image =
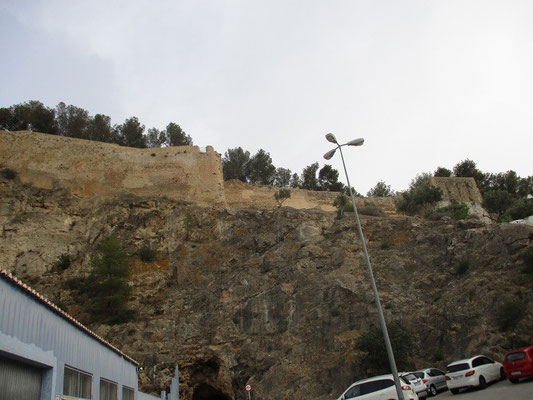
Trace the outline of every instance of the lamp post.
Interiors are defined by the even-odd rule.
[[[404,400],[403,396],[396,365],[388,333],[374,276],[372,267],[368,253],[358,214],[354,195],[352,191],[342,151],[342,146],[361,146],[364,142],[363,138],[354,139],[342,145],[338,143],[335,137],[332,133],[328,133],[325,138],[330,142],[336,144],[337,147],[324,154],[324,158],[327,160],[331,159],[338,148],[340,152],[343,166],[349,190],[354,212],[357,228],[362,244],[363,251],[366,261],[369,275],[377,309],[379,322],[382,330],[391,369],[397,393],[399,399]]]

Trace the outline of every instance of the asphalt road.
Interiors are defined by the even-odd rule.
[[[450,391],[442,392],[433,399],[438,400],[453,398],[455,400],[533,400],[533,379],[531,379],[522,381],[517,384],[512,384],[507,380],[502,381],[489,385],[485,390],[475,390],[463,391],[456,395],[453,395]]]

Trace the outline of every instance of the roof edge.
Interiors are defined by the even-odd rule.
[[[92,331],[70,315],[51,302],[32,288],[21,281],[10,273],[0,268],[0,277],[2,277],[12,284],[28,294],[36,300],[67,321],[102,344],[121,356],[139,368],[139,363],[132,358]]]

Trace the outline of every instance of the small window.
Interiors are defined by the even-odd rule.
[[[354,398],[360,396],[360,385],[356,385],[348,390],[345,395],[345,399],[349,399]]]
[[[117,384],[113,382],[104,379],[100,379],[100,400],[118,400],[118,395]]]
[[[134,389],[124,386],[122,388],[122,400],[134,400]]]
[[[467,363],[459,363],[461,364],[449,365],[447,368],[447,372],[451,373],[469,369],[470,367],[471,366]]]
[[[474,368],[482,365],[485,364],[483,357],[478,357],[472,361],[472,367]]]
[[[381,379],[383,380],[378,380],[361,384],[361,395],[366,394],[372,393],[389,387],[394,386],[394,381],[391,379]]]
[[[444,372],[438,369],[433,369],[431,370],[433,375],[431,376],[444,376],[445,374]]]
[[[64,368],[63,391],[63,395],[68,396],[75,397],[81,399],[92,399],[92,377],[91,375],[75,369],[65,366]]]
[[[424,379],[424,372],[417,372],[413,373],[415,376],[421,379]]]
[[[524,352],[516,352],[518,353],[513,353],[509,354],[505,357],[505,361],[515,361],[524,359],[526,355]]]

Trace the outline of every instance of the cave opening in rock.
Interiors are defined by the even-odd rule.
[[[192,400],[230,400],[230,398],[222,392],[218,390],[207,384],[204,383],[197,386],[194,391],[192,398]]]

